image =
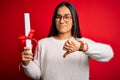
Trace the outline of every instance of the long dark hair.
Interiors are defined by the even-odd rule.
[[[75,38],[81,38],[82,36],[80,30],[78,17],[77,13],[74,7],[71,3],[65,2],[60,3],[58,6],[56,6],[52,19],[52,23],[50,31],[48,35],[48,37],[54,36],[58,35],[58,31],[56,27],[55,19],[57,12],[60,7],[65,6],[68,8],[69,8],[69,9],[71,12],[73,20],[72,32],[72,36]]]

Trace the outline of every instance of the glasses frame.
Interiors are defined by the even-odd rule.
[[[69,22],[72,18],[72,15],[71,14],[66,14],[63,16],[59,14],[58,13],[55,17],[55,21],[58,22],[62,20],[62,17],[65,22]],[[68,20],[65,18],[67,17],[69,16],[67,15],[70,15]],[[60,17],[57,17],[58,16]]]

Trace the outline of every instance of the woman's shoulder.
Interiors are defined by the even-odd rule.
[[[83,38],[78,38],[79,42],[81,40],[84,42],[95,42],[93,40],[85,37],[81,37]]]
[[[95,43],[102,44],[106,44],[109,45],[107,43],[103,43],[98,41],[95,41],[89,38],[83,37],[79,40],[81,40],[86,43]]]

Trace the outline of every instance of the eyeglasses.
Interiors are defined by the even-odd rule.
[[[71,14],[66,14],[63,16],[62,16],[58,14],[57,14],[55,18],[55,19],[57,22],[60,21],[63,17],[63,19],[65,22],[69,22],[72,18]]]

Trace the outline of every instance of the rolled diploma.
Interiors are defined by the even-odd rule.
[[[30,18],[29,13],[24,13],[24,17],[25,27],[25,36],[29,36],[28,35],[30,31]],[[30,52],[32,52],[32,44],[30,39],[27,39],[26,42],[26,47],[30,47]]]

